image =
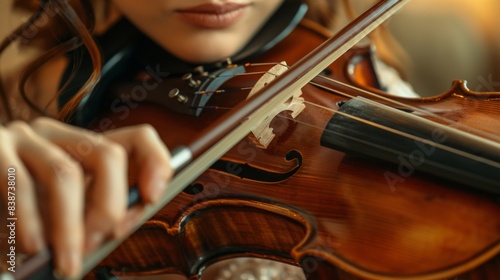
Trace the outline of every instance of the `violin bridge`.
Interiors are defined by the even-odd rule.
[[[273,119],[280,113],[284,111],[290,111],[291,118],[296,118],[305,108],[304,100],[301,96],[303,91],[299,90],[293,94],[291,98],[286,101],[271,112],[269,114],[256,128],[251,131],[250,138],[254,143],[257,146],[261,148],[266,149],[275,137],[273,130],[270,126]],[[277,77],[283,73],[288,69],[287,63],[283,61],[270,69],[260,78],[252,89],[248,96],[250,97],[268,84]]]

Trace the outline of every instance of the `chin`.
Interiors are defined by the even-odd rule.
[[[183,60],[192,63],[198,63],[202,64],[220,61],[232,56],[237,53],[246,43],[241,40],[235,40],[233,36],[232,43],[220,43],[223,42],[231,42],[226,36],[222,36],[215,38],[200,37],[193,40],[184,40],[180,45],[177,40],[177,44],[172,44],[168,41],[162,44],[164,48],[174,55]]]
[[[198,53],[193,53],[189,55],[184,56],[178,56],[182,59],[188,62],[197,64],[195,63],[203,64],[216,62],[220,61],[225,60],[229,57],[230,57],[236,52],[217,52],[213,53],[197,52]]]

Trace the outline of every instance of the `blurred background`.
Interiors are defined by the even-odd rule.
[[[389,24],[390,29],[408,55],[411,63],[405,67],[410,81],[418,93],[422,95],[434,95],[446,91],[450,86],[452,80],[457,79],[467,80],[470,90],[487,91],[500,91],[500,28],[500,21],[497,14],[500,9],[500,0],[441,0],[437,1],[427,0],[413,0],[400,12],[390,19]]]

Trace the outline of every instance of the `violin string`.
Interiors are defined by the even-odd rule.
[[[212,94],[225,93],[225,90],[213,90],[209,91],[199,91],[193,93],[196,95]]]
[[[249,72],[233,74],[225,75],[220,75],[216,77],[230,78],[240,76],[260,75],[269,74],[277,76],[276,74],[271,73],[267,71],[255,71],[253,72]]]
[[[335,131],[327,130],[329,132],[336,135],[350,139],[352,141],[358,142],[370,147],[379,148],[377,149],[382,150],[396,154],[401,152],[386,145],[385,146],[372,142],[370,142],[358,137],[354,137],[340,133]],[[440,168],[442,170],[446,170],[452,173],[465,172],[470,174],[468,175],[473,177],[478,175],[447,165],[440,163],[436,161],[431,158],[426,158],[426,164],[430,165],[436,168]],[[278,116],[303,125],[312,127],[314,129],[318,129],[322,132],[325,128],[320,126],[294,119],[288,116],[278,115]],[[492,165],[493,167],[500,168],[500,164],[496,163],[497,162],[490,161],[488,164]],[[478,162],[479,161],[484,163],[483,158],[479,158]]]
[[[417,136],[389,127],[343,112],[336,109],[307,101],[303,102],[311,106],[315,106],[321,109],[338,114],[357,121],[403,137],[426,144],[435,148],[450,152],[451,153],[492,166],[500,169],[500,163],[454,148]],[[378,144],[364,140],[360,138],[355,138],[346,134],[337,132],[332,130],[329,130],[323,126],[315,125],[311,123],[298,120],[281,114],[276,116],[278,117],[290,120],[300,124],[308,126],[321,131],[326,131],[340,136],[349,138],[354,141],[360,142],[372,147],[380,148],[389,151],[395,151],[387,147],[384,147]],[[199,108],[219,110],[230,110],[230,107],[208,106],[201,106],[192,108]]]
[[[400,106],[405,109],[411,110],[415,112],[418,112],[423,114],[444,121],[452,126],[448,126],[456,131],[464,133],[463,130],[458,129],[458,126],[460,126],[468,131],[473,132],[477,135],[481,135],[485,137],[495,139],[496,141],[500,141],[500,136],[463,124],[452,120],[427,110],[414,106],[409,105],[396,100],[390,99],[392,98],[382,96],[364,89],[360,88],[347,84],[341,82],[325,76],[320,76],[318,77],[326,79],[334,83],[359,91],[368,95],[374,97],[381,99],[395,105]],[[375,102],[371,105],[378,106],[383,106],[379,102]],[[353,96],[349,96],[350,98],[354,98]],[[334,91],[338,94],[341,93]],[[322,88],[327,88],[323,86]]]
[[[389,102],[390,104],[394,104],[404,109],[410,110],[421,113],[428,116],[441,120],[451,125],[449,127],[460,133],[466,133],[459,129],[458,128],[457,124],[465,129],[469,132],[473,132],[477,135],[496,140],[500,142],[500,136],[466,125],[460,123],[449,119],[437,114],[427,110],[414,106],[409,105],[390,98],[382,96],[364,89],[348,84],[338,81],[332,78],[328,77],[324,75],[318,75],[318,77],[339,85],[343,86],[367,95],[373,97]],[[350,95],[343,92],[340,92],[326,86],[310,81],[309,83],[313,85],[328,91],[333,92],[342,96],[349,98],[355,98],[355,96]],[[278,63],[270,62],[268,63],[248,63],[244,66],[266,66],[278,64],[287,68],[291,67],[283,63]],[[379,106],[379,102],[375,102],[371,105]]]
[[[230,107],[226,107],[214,106],[206,105],[204,106],[190,106],[190,109],[204,109],[221,110],[229,110],[234,109]]]
[[[489,165],[496,168],[500,168],[500,163],[491,160],[451,147],[417,136],[383,125],[364,119],[358,117],[348,113],[342,112],[336,109],[314,103],[306,101],[304,103],[321,108],[321,109],[336,113],[341,115],[382,130],[416,141],[432,146],[432,147],[441,149],[457,155]],[[355,139],[358,141],[368,143],[360,139]],[[325,131],[325,128],[317,127]],[[329,130],[326,131],[335,133],[336,132]],[[379,146],[375,144],[371,144],[371,146]],[[346,134],[340,136],[346,137]]]
[[[304,103],[321,108],[328,111],[333,112],[377,128],[384,130],[390,133],[396,134],[409,139],[430,145],[435,148],[438,148],[460,156],[486,164],[500,169],[500,163],[469,153],[420,137],[413,135],[376,123],[345,113],[333,108],[310,102],[304,100]],[[395,104],[399,105],[405,108],[431,115],[444,120],[449,123],[454,124],[454,122],[428,111],[418,108],[380,96],[363,89],[359,88],[337,81],[325,76],[320,75],[320,77],[327,79],[332,82],[360,91],[370,96],[374,96]],[[309,82],[314,85],[318,86],[326,90],[334,91],[336,93],[349,98],[356,98],[348,94],[336,92],[332,89],[313,82]],[[262,74],[270,74],[276,76],[276,74],[263,71],[258,72],[250,72],[232,75],[230,76],[238,76]],[[275,65],[275,63],[254,63],[250,64],[246,64],[246,66],[252,66]],[[213,109],[220,109],[229,110],[229,108],[214,106],[204,106],[204,108]],[[378,146],[377,144],[371,143],[358,139],[356,139],[372,146]],[[383,105],[373,101],[372,105],[381,107]],[[460,133],[466,133],[456,129],[454,130]],[[241,90],[247,90],[252,88],[241,88]],[[317,127],[320,129],[324,130],[324,127]],[[287,65],[280,63],[283,66],[288,67]],[[345,137],[350,137],[346,135],[341,135]],[[363,102],[367,101],[359,100]],[[312,124],[306,124],[312,126]],[[285,117],[280,115],[278,116]]]

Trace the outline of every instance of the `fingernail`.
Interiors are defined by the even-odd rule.
[[[86,234],[85,247],[85,252],[90,252],[94,250],[100,244],[101,244],[104,239],[104,236],[102,232],[94,231]]]
[[[38,234],[39,233],[34,233],[28,237],[27,245],[26,245],[29,254],[30,253],[35,253],[40,251],[44,249],[46,245],[42,235]]]
[[[55,279],[71,279],[75,278],[79,275],[81,270],[82,256],[78,252],[74,251],[69,251],[59,255],[57,262],[55,271],[53,272]]]
[[[118,236],[121,236],[125,234],[130,233],[131,230],[137,226],[138,222],[142,216],[143,211],[142,209],[144,208],[133,208],[132,210],[131,208],[132,213],[128,215],[126,219],[123,222],[118,232]]]
[[[165,188],[166,183],[164,179],[154,179],[152,182],[152,187],[151,192],[152,198],[151,196],[151,201],[154,202],[158,201],[162,196],[164,192],[166,187]]]

